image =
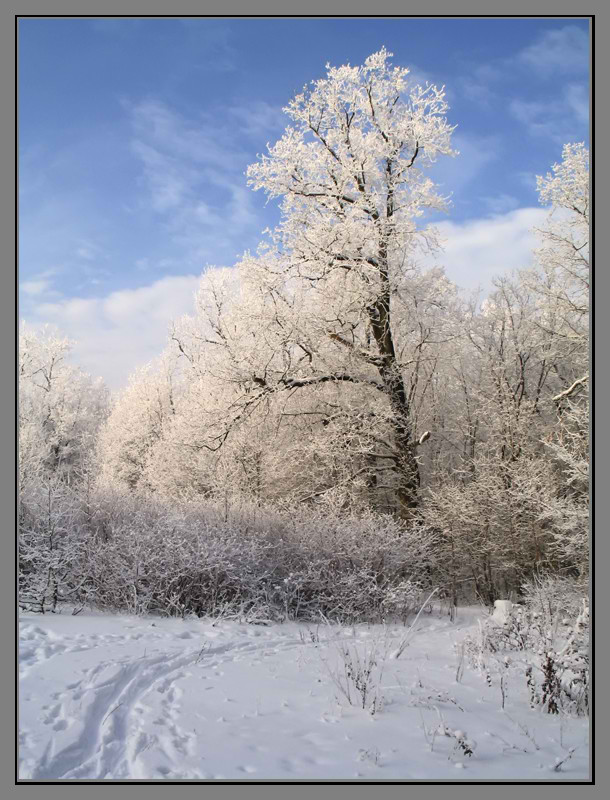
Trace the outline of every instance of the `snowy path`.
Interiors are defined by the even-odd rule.
[[[344,699],[328,672],[342,665],[337,646],[341,641],[362,652],[394,648],[406,631],[398,626],[385,634],[380,626],[320,627],[316,642],[315,626],[280,625],[264,627],[196,620],[157,620],[97,615],[62,616],[24,614],[20,620],[20,778],[33,780],[124,779],[180,780],[263,779],[481,779],[586,780],[588,776],[588,720],[561,721],[528,709],[521,686],[515,686],[505,713],[500,710],[497,691],[487,687],[481,677],[467,668],[461,684],[455,681],[456,661],[452,646],[476,620],[475,612],[464,612],[457,625],[433,615],[422,621],[421,628],[400,659],[386,659],[381,684],[385,707],[374,717]],[[453,740],[440,736],[431,744],[422,727],[434,726],[441,717],[448,726],[463,729],[478,742],[473,759],[452,753]],[[578,748],[559,773],[550,768],[572,745]]]

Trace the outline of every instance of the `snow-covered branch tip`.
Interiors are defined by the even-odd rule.
[[[558,404],[561,400],[570,396],[580,389],[584,388],[589,379],[589,375],[588,374],[577,380],[569,387],[560,393],[553,397],[553,401]]]

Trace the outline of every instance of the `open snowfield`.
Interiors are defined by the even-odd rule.
[[[407,628],[362,625],[354,627],[294,624],[265,626],[192,619],[184,620],[89,614],[20,615],[19,779],[274,780],[589,780],[589,720],[561,719],[529,708],[524,680],[510,678],[504,711],[498,682],[489,688],[483,677],[465,663],[462,681],[456,682],[457,657],[453,646],[486,615],[483,609],[462,609],[455,623],[435,612],[421,616],[402,655],[394,657]],[[376,652],[368,704],[378,696],[375,715],[355,705],[361,696],[351,685],[352,706],[336,684],[347,679],[341,649],[364,658]],[[473,752],[471,757],[459,746],[455,731]],[[577,749],[558,769],[552,768],[567,756],[571,747]]]

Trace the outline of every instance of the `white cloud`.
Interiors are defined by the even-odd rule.
[[[238,121],[242,130],[258,140],[270,134],[276,138],[280,137],[291,120],[282,110],[281,106],[274,106],[264,101],[254,101],[227,108],[228,113]]]
[[[229,163],[243,154],[235,146],[235,142],[229,142],[230,130],[224,130],[220,115],[209,118],[202,114],[198,119],[189,119],[173,110],[160,101],[149,99],[131,107],[131,118],[136,140],[145,141],[159,150],[198,164],[217,165],[224,162]]]
[[[200,173],[192,169],[141,141],[137,140],[132,143],[133,152],[138,156],[144,167],[144,176],[149,188],[152,206],[156,212],[164,212],[178,207],[185,201],[193,186],[200,178]]]
[[[550,107],[548,104],[538,101],[525,101],[519,98],[511,101],[510,106],[510,110],[513,116],[517,119],[530,127],[534,131],[537,124],[546,124],[545,122],[541,123],[536,121],[542,119]]]
[[[258,235],[263,227],[262,218],[255,210],[253,194],[247,187],[243,175],[248,159],[235,138],[238,130],[235,124],[229,131],[223,127],[221,118],[208,119],[188,119],[158,101],[148,100],[130,108],[133,130],[132,150],[141,163],[147,194],[143,202],[161,216],[174,242],[186,250],[182,263],[202,265],[217,254],[225,261],[242,251],[248,236]],[[245,106],[240,110],[242,123],[263,126],[267,105]]]
[[[480,106],[489,106],[494,95],[489,86],[466,77],[460,77],[457,82],[461,92],[464,97]]]
[[[77,342],[73,352],[76,363],[95,376],[101,375],[111,388],[118,388],[126,384],[129,375],[139,366],[155,358],[165,348],[169,323],[181,315],[194,312],[194,297],[200,278],[193,275],[165,277],[143,287],[115,291],[102,298],[74,298],[42,303],[33,306],[27,320],[31,324],[53,323],[67,336]],[[445,241],[444,252],[434,259],[427,257],[425,262],[443,264],[449,278],[467,290],[481,287],[484,292],[490,291],[492,278],[514,269],[528,266],[537,243],[533,228],[542,225],[547,213],[544,209],[522,208],[485,219],[474,219],[459,223],[444,220],[436,225]]]
[[[570,84],[566,87],[565,98],[568,105],[572,110],[576,118],[583,124],[588,124],[589,120],[589,109],[590,103],[589,94],[585,85],[581,84]]]
[[[497,82],[502,76],[501,70],[490,64],[480,64],[478,65],[473,65],[468,74],[457,78],[456,82],[462,95],[467,99],[479,105],[489,106],[495,95],[490,86]]]
[[[50,284],[48,280],[32,280],[22,283],[20,286],[21,291],[30,296],[37,296],[43,293],[48,289]]]
[[[95,256],[94,252],[88,247],[79,247],[76,252],[76,255],[83,259],[90,260],[94,260]]]
[[[481,288],[484,293],[492,288],[492,279],[513,269],[524,268],[530,265],[532,258],[532,250],[539,244],[532,228],[542,224],[548,212],[537,208],[522,208],[486,219],[477,219],[456,223],[449,221],[440,222],[436,226],[445,241],[444,251],[434,260],[444,266],[448,277],[462,288],[469,289]]]
[[[586,31],[574,25],[568,25],[561,29],[544,31],[531,45],[507,57],[495,59],[485,64],[470,63],[467,73],[456,76],[453,80],[461,95],[479,106],[490,107],[494,101],[501,101],[503,97],[499,90],[499,86],[508,79],[519,79],[526,72],[525,86],[531,85],[533,81],[544,80],[558,75],[567,76],[573,81],[580,81],[584,79],[589,69],[589,37]],[[573,97],[578,109],[572,110],[583,117],[584,107],[581,97]],[[563,87],[564,110],[570,90]],[[588,96],[587,107],[584,118],[588,120]]]
[[[156,357],[166,345],[169,322],[178,317],[194,311],[194,295],[200,280],[198,276],[184,275],[163,278],[147,286],[116,291],[102,298],[73,298],[39,304],[33,307],[26,321],[35,325],[49,323],[57,326],[61,332],[76,342],[73,352],[73,360],[94,376],[101,376],[112,389],[123,386],[134,369]]]
[[[543,136],[550,139],[559,144],[582,139],[589,121],[589,96],[586,84],[580,83],[571,83],[564,86],[560,95],[552,101],[525,101],[518,98],[511,101],[509,108],[512,115],[526,126],[531,136]]]
[[[522,64],[545,77],[555,73],[585,72],[589,65],[589,37],[583,29],[573,25],[569,25],[561,29],[546,31],[536,42],[519,53],[516,59]]]
[[[58,268],[51,268],[32,275],[22,282],[19,283],[20,292],[29,297],[38,297],[45,294],[48,297],[59,296],[59,293],[53,289],[53,284],[51,279],[59,273]]]

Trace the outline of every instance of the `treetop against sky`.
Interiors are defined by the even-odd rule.
[[[433,216],[445,241],[445,252],[438,257],[449,278],[466,288],[489,288],[491,278],[511,268],[528,266],[535,240],[530,230],[546,217],[538,202],[535,179],[560,160],[565,142],[589,142],[589,22],[585,19],[32,19],[19,21],[19,63],[20,315],[33,324],[53,323],[79,342],[74,355],[87,370],[103,376],[110,386],[122,386],[133,368],[157,355],[164,345],[169,320],[191,310],[199,276],[207,266],[233,265],[247,249],[255,251],[265,229],[279,223],[278,203],[248,188],[245,169],[280,138],[290,119],[281,110],[307,83],[326,76],[325,65],[362,64],[369,55],[386,46],[395,65],[409,68],[412,81],[446,86],[448,124],[457,126],[451,141],[457,157],[440,157],[429,173],[444,195],[451,195],[450,214]]]

